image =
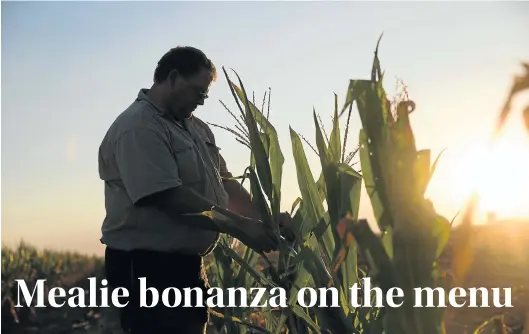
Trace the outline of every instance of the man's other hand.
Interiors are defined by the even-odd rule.
[[[276,231],[271,229],[262,222],[261,221],[246,217],[241,217],[241,221],[238,225],[238,232],[234,236],[247,246],[258,252],[269,252],[277,250],[279,247],[279,237]]]
[[[294,226],[293,225],[293,220],[289,213],[287,212],[282,212],[279,216],[279,229],[280,233],[287,241],[291,242],[295,240],[295,235],[293,231]]]

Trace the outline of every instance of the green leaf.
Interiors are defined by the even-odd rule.
[[[323,173],[320,173],[320,175],[316,184],[320,198],[322,201],[323,204],[323,200],[326,199],[327,193],[325,182],[324,175]]]
[[[269,163],[268,162],[268,157],[258,129],[256,121],[252,112],[251,111],[250,101],[249,101],[245,90],[241,80],[237,73],[235,73],[239,80],[240,87],[242,98],[245,108],[244,110],[239,102],[238,97],[233,84],[229,78],[224,68],[223,68],[226,78],[229,83],[230,89],[242,114],[248,129],[252,153],[255,158],[255,165],[264,191],[268,198],[272,199],[272,177]]]
[[[424,195],[428,185],[430,178],[430,150],[422,150],[417,153],[417,157],[415,163],[415,168],[414,170],[415,174],[415,178],[417,186],[417,190],[419,194]]]
[[[245,270],[260,284],[268,288],[277,287],[277,284],[267,278],[261,273],[255,270],[254,268],[250,267],[248,263],[241,258],[239,254],[238,254],[233,250],[225,245],[219,244],[218,246],[222,248],[226,255],[230,257],[234,260]]]
[[[288,315],[286,315],[282,314],[279,321],[278,326],[277,324],[276,329],[274,333],[275,334],[281,334],[281,333],[286,322],[288,318]]]
[[[353,233],[357,241],[360,248],[367,253],[368,259],[371,258],[375,267],[371,268],[376,272],[376,277],[380,283],[380,287],[385,291],[394,286],[395,282],[395,274],[391,262],[380,241],[368,225],[367,220],[362,219],[352,226]]]
[[[253,197],[252,200],[256,205],[259,209],[263,222],[268,225],[272,229],[277,229],[277,228],[271,218],[270,211],[267,203],[262,191],[257,175],[252,167],[248,167],[250,183],[251,188]]]
[[[358,83],[359,80],[350,80],[346,95],[346,98],[343,106],[341,111],[340,112],[339,116],[341,117],[346,110],[357,100],[359,96],[362,92],[361,90],[357,89]]]
[[[366,190],[370,199],[375,218],[382,230],[391,225],[390,221],[385,218],[389,216],[384,214],[385,210],[383,199],[380,193],[381,187],[376,184],[372,166],[367,135],[363,129],[360,132],[359,142],[360,140],[360,149],[359,149],[362,172]]]
[[[410,106],[414,108],[414,103],[411,101],[401,101],[397,108],[397,119],[394,125],[391,129],[392,135],[392,149],[398,152],[398,158],[403,170],[413,170],[413,163],[417,156],[417,151],[414,134],[411,125],[409,115],[410,111],[409,110]]]
[[[345,217],[347,213],[354,222],[358,219],[362,182],[362,177],[353,168],[346,164],[339,164],[338,166],[340,190],[340,216]],[[342,281],[345,286],[349,301],[350,299],[348,288],[358,281],[357,264],[357,250],[356,243],[353,241],[348,247],[347,254],[344,261],[341,266]],[[337,224],[332,226],[337,229]]]
[[[247,271],[243,270],[239,270],[238,274],[235,280],[235,287],[243,287],[250,288],[252,281],[250,280],[251,276]],[[258,261],[258,254],[249,247],[245,246],[244,245],[245,249],[243,259],[251,268],[256,268]]]
[[[336,186],[336,172],[331,164],[333,160],[331,147],[327,148],[319,124],[315,111],[313,115],[316,131],[316,142],[319,153],[320,160],[322,171],[322,175],[321,173],[323,184],[319,186],[324,189],[325,189],[324,194],[326,197],[329,213],[330,221],[337,221],[340,219],[338,209],[339,211],[339,195],[333,186]],[[321,193],[318,190],[318,192],[321,197]],[[334,236],[334,229],[333,234]]]
[[[386,104],[387,100],[381,82],[374,82],[363,80],[353,80],[350,85],[350,89],[356,90],[357,103],[358,109],[362,123],[362,128],[360,134],[360,156],[362,168],[366,189],[370,197],[378,225],[382,231],[388,226],[392,224],[390,213],[390,208],[386,206],[390,203],[387,198],[387,191],[386,187],[388,180],[386,180],[393,166],[390,165],[389,156],[392,152],[388,148],[387,144],[390,139],[388,127],[388,112]]]
[[[324,139],[318,120],[315,110],[313,112],[313,116],[316,132],[316,143],[318,150],[319,155],[322,166],[324,166],[328,164],[331,157]]]
[[[294,213],[295,209],[302,201],[303,200],[299,197],[293,202],[290,213],[292,215]]]
[[[338,110],[338,98],[335,93],[335,104],[333,120],[333,128],[330,137],[329,147],[330,151],[331,160],[336,163],[340,162],[341,154],[341,141],[339,121]]]
[[[444,152],[446,150],[442,150],[437,157],[431,167],[430,171],[430,175],[429,182],[430,182],[434,174],[438,163],[441,156]]]
[[[319,327],[303,310],[299,305],[291,305],[290,307],[294,313],[309,325],[315,333],[321,333],[321,331]]]
[[[216,317],[223,320],[228,322],[233,323],[251,328],[258,333],[271,333],[271,332],[251,323],[242,320],[237,317],[227,315],[211,310],[210,309],[211,314]]]
[[[290,290],[289,293],[288,306],[296,306],[298,294],[301,288],[310,286],[314,288],[314,280],[320,280],[318,278],[321,274],[314,266],[314,252],[319,250],[314,237],[313,237],[308,240],[306,245],[302,247],[295,262],[298,263],[298,268]],[[297,315],[306,320],[306,315]],[[298,312],[304,312],[300,308]]]
[[[381,34],[377,42],[375,50],[375,54],[372,69],[371,79],[373,82],[378,81],[382,81],[383,79],[383,75],[381,71],[381,69],[380,62],[378,56],[378,51],[383,34]]]
[[[340,218],[344,217],[348,212],[354,220],[358,219],[362,182],[363,179],[361,175],[350,166],[344,163],[339,163],[337,166],[338,178],[340,194],[340,199],[341,203],[340,208]]]
[[[271,176],[272,190],[272,198],[269,197],[272,209],[272,218],[277,221],[280,210],[281,194],[282,172],[284,161],[284,157],[281,150],[276,129],[256,106],[248,101],[248,108],[256,122],[260,126],[261,130],[265,133],[268,139],[267,147],[267,151],[269,158],[269,163]],[[239,98],[243,101],[245,100],[245,94],[243,90],[234,84],[232,82],[232,86]]]
[[[291,139],[292,143],[292,149],[296,167],[298,184],[303,202],[303,209],[307,215],[304,218],[304,223],[309,225],[311,229],[314,229],[321,220],[324,215],[324,208],[317,188],[304,151],[300,138],[292,128],[290,128]],[[333,233],[329,228],[327,231],[323,236],[324,249],[328,257],[331,258],[334,247]]]
[[[432,232],[437,241],[437,245],[435,254],[437,259],[442,253],[449,240],[451,231],[451,224],[444,216],[437,215],[434,224],[432,228]]]

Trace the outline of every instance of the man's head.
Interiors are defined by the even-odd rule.
[[[203,105],[208,93],[210,84],[216,79],[216,69],[212,62],[206,56],[203,52],[193,47],[186,46],[184,47],[177,47],[168,51],[159,61],[154,74],[154,81],[156,86],[163,92],[165,108],[174,116],[181,118],[189,118],[198,105]]]

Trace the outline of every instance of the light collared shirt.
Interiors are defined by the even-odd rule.
[[[136,100],[123,112],[118,116],[107,132],[99,148],[99,174],[104,183],[106,215],[102,225],[102,235],[101,242],[112,248],[123,250],[139,249],[161,251],[174,251],[189,254],[202,254],[211,249],[218,237],[217,232],[196,229],[179,223],[154,207],[140,207],[133,205],[143,198],[158,192],[183,185],[193,189],[219,206],[228,207],[228,195],[223,186],[221,176],[229,176],[225,163],[218,151],[213,134],[206,124],[194,116],[181,122],[176,121],[165,113],[146,96],[148,89],[141,89]]]

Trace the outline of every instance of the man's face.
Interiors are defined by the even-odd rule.
[[[209,87],[212,79],[210,72],[203,68],[200,72],[195,75],[186,78],[182,76],[178,76],[170,89],[170,103],[172,111],[178,118],[187,118],[191,116],[193,112],[199,105],[203,105],[208,93]]]

